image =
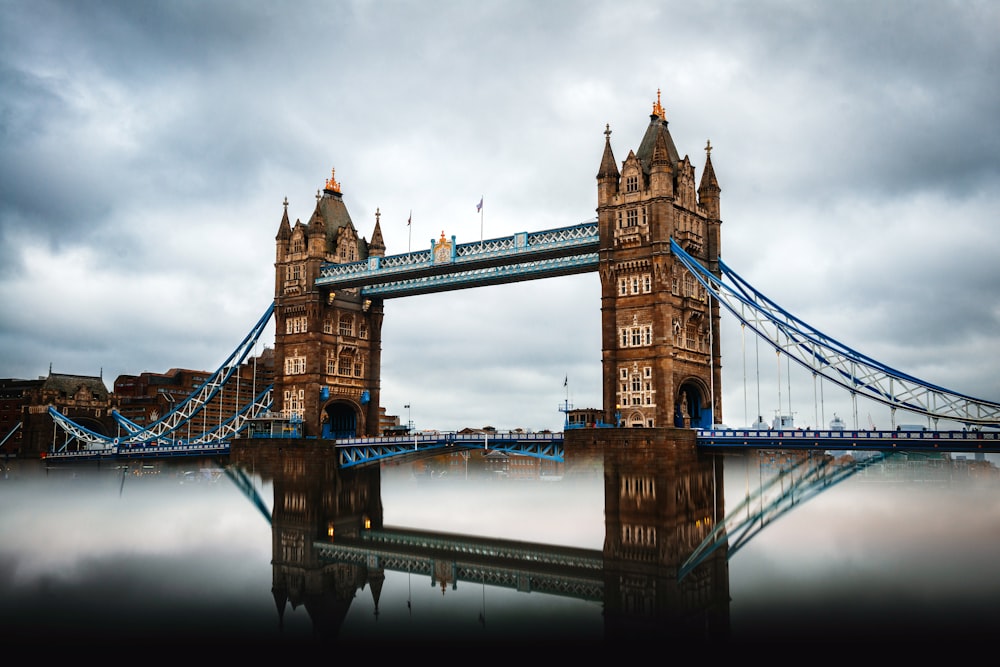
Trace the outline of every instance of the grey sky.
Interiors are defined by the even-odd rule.
[[[976,397],[1000,401],[1000,249],[995,228],[1000,207],[1000,85],[1000,6],[990,2],[299,2],[60,2],[0,0],[0,374],[4,377],[37,377],[49,371],[103,376],[110,387],[117,375],[182,367],[213,370],[234,350],[273,298],[274,240],[286,196],[291,219],[309,219],[317,192],[334,167],[355,226],[370,239],[377,208],[389,254],[425,247],[442,232],[461,242],[575,224],[595,216],[596,180],[607,123],[618,161],[638,146],[659,88],[677,150],[690,156],[700,175],[708,139],[722,192],[723,259],[747,280],[792,313],[845,344],[909,374]],[[386,301],[381,403],[405,419],[407,402],[418,428],[561,428],[560,404],[601,407],[598,275],[587,275]],[[724,330],[724,420],[737,426],[758,413],[775,413],[774,353],[741,341],[738,325]],[[811,379],[791,387],[798,421],[812,423],[816,405]],[[850,401],[826,389],[821,407],[827,422],[835,409],[849,421]]]

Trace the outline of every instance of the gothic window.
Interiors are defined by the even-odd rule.
[[[626,210],[626,227],[633,227],[638,225],[638,210],[634,208]]]
[[[349,315],[343,315],[339,321],[339,334],[342,336],[353,336],[353,318]]]
[[[333,334],[333,323],[331,318],[325,318],[323,322],[323,333],[328,334]]]
[[[644,274],[642,278],[643,282],[643,287],[642,289],[643,293],[651,293],[651,278],[650,274]]]
[[[304,390],[292,388],[284,391],[284,412],[288,415],[301,415],[304,409]]]
[[[304,316],[296,316],[294,317],[290,317],[286,319],[286,334],[306,333],[308,328],[307,325],[308,319]]]
[[[695,290],[694,279],[689,272],[684,275],[684,297],[694,297],[696,293]]]
[[[624,297],[627,293],[627,289],[628,283],[627,279],[623,277],[619,279],[619,295]]]
[[[288,375],[302,374],[306,372],[306,360],[304,356],[291,356],[285,358],[285,374]]]
[[[638,176],[634,174],[626,176],[626,193],[638,192]]]
[[[304,243],[303,239],[301,235],[297,235],[293,238],[291,251],[294,253],[300,253],[304,252]]]
[[[331,375],[336,375],[336,357],[332,355],[329,355],[326,360],[326,374]]]
[[[639,281],[638,277],[633,277],[631,280],[631,294],[639,294]]]
[[[648,225],[647,224],[647,216],[648,208],[644,206],[641,209],[641,224],[644,226]]]
[[[363,318],[359,323],[359,337],[363,339],[368,339],[368,326],[366,321]]]
[[[339,376],[352,376],[354,373],[354,355],[350,352],[345,352],[340,354],[339,359],[338,370]]]
[[[621,347],[623,348],[628,347],[628,328],[621,328]]]
[[[297,281],[301,280],[302,276],[302,265],[297,263],[287,265],[286,272],[286,276],[288,280],[293,281]]]

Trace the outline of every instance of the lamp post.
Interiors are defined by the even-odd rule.
[[[620,428],[621,420],[621,415],[620,411],[621,407],[620,404],[616,404],[616,411],[615,415],[616,419],[616,428]]]

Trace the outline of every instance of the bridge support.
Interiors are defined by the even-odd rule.
[[[695,190],[695,168],[687,156],[679,158],[658,96],[645,134],[637,151],[630,151],[619,170],[611,148],[609,127],[605,132],[606,142],[597,178],[602,324],[603,409],[605,422],[625,427],[707,427],[721,419],[721,347],[715,332],[719,332],[719,307],[702,286],[671,252],[671,237],[715,275],[719,273],[720,231],[720,190],[711,161],[711,145],[706,145],[706,162],[699,187]]]
[[[336,438],[381,435],[379,420],[381,356],[382,299],[365,298],[359,289],[333,290],[316,286],[321,267],[328,262],[352,262],[383,256],[385,250],[377,213],[371,242],[358,235],[343,200],[340,185],[331,174],[322,193],[317,194],[317,203],[308,224],[288,221],[287,201],[276,239],[275,314],[275,376],[273,398],[274,410],[285,416],[301,418],[303,437]]]

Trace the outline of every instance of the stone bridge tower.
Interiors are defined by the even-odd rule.
[[[719,337],[719,305],[671,252],[671,238],[712,272],[719,275],[720,233],[720,190],[711,161],[711,144],[706,145],[706,161],[697,190],[694,165],[686,155],[681,159],[670,134],[658,91],[648,126],[637,151],[630,151],[619,169],[611,148],[609,127],[605,130],[606,142],[597,178],[601,284],[603,405],[606,420],[627,427],[707,427],[721,415],[721,359]]]
[[[333,438],[379,435],[381,332],[383,313],[383,301],[363,299],[357,289],[321,290],[314,285],[323,264],[360,261],[372,256],[384,256],[385,250],[377,212],[371,241],[366,241],[355,229],[343,199],[340,185],[332,172],[322,191],[317,193],[317,203],[308,224],[289,222],[287,198],[276,238],[275,283],[275,374],[272,411],[287,418],[302,419],[302,436]]]

